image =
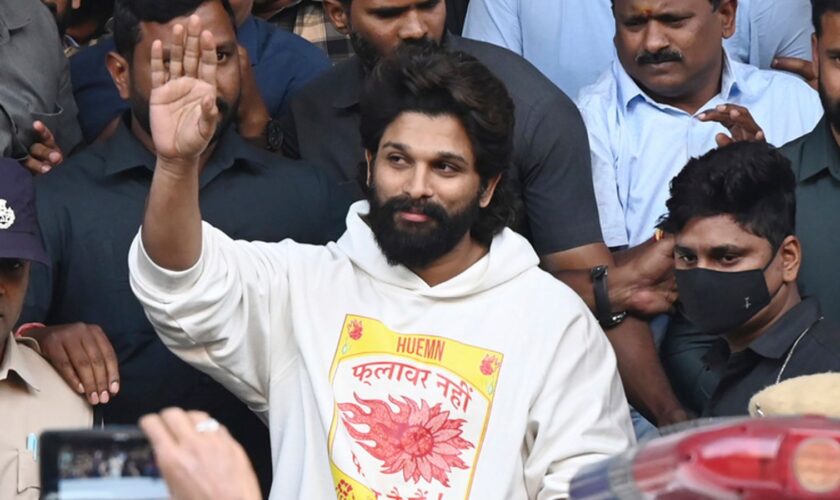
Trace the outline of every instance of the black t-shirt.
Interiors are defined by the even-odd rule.
[[[585,126],[573,102],[527,61],[509,50],[448,34],[444,43],[449,48],[470,54],[487,66],[507,87],[515,106],[514,154],[510,182],[523,203],[525,220],[516,229],[527,236],[539,255],[545,255],[603,241],[592,183],[589,145]],[[284,122],[284,154],[326,169],[329,174],[354,191],[357,199],[364,197],[358,181],[364,158],[359,129],[359,102],[364,74],[359,58],[354,57],[315,79],[298,93]]]
[[[840,328],[830,321],[822,317],[818,301],[810,297],[797,305],[743,351],[731,353],[725,339],[719,338],[704,358],[708,370],[717,376],[718,384],[709,390],[710,397],[705,406],[703,414],[709,417],[747,415],[749,399],[765,388],[783,380],[799,376],[840,370]]]

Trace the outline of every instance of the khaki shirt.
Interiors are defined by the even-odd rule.
[[[0,362],[0,444],[0,499],[37,499],[40,494],[39,463],[31,451],[27,450],[27,438],[31,432],[38,436],[45,429],[78,428],[90,428],[93,423],[93,411],[83,398],[71,390],[60,376],[41,356],[37,342],[31,339],[16,338],[10,333],[6,341],[5,357]]]

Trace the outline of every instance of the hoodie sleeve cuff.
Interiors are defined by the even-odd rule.
[[[151,288],[167,294],[178,294],[190,290],[198,281],[204,268],[205,244],[208,236],[208,232],[204,222],[202,222],[202,249],[198,259],[194,265],[188,269],[180,271],[169,270],[158,265],[151,259],[144,248],[140,231],[136,235],[130,251],[130,266],[133,270],[136,279]]]

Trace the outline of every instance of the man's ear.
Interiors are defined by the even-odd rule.
[[[780,254],[782,259],[782,278],[785,283],[795,283],[798,277],[802,257],[801,244],[796,236],[790,235],[783,240],[780,250]]]
[[[373,155],[370,151],[366,149],[365,152],[365,157],[367,166],[366,173],[366,185],[369,189],[371,187],[372,175],[372,163],[374,159]]]
[[[345,35],[350,35],[350,19],[349,4],[346,9],[341,0],[323,0],[324,8],[328,17],[336,29],[336,30]]]
[[[486,185],[482,189],[480,195],[480,200],[479,200],[481,208],[487,208],[491,201],[497,186],[501,178],[501,174],[497,174],[497,175],[490,179]]]
[[[811,38],[812,52],[812,58],[814,69],[818,78],[820,73],[820,62],[819,45],[819,41],[816,33],[813,33]]]
[[[728,39],[735,33],[736,25],[736,17],[738,0],[722,0],[717,13],[720,16],[722,24],[722,34],[724,39]]]
[[[131,94],[130,75],[130,68],[127,60],[122,56],[115,52],[109,52],[106,58],[106,65],[114,83],[119,92],[121,98],[125,100],[129,99]]]

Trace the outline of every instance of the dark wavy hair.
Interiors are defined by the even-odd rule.
[[[709,152],[698,158],[691,159],[682,171],[671,181],[670,198],[667,202],[668,214],[659,222],[659,227],[668,232],[676,233],[682,230],[690,219],[697,217],[710,217],[724,214],[732,216],[740,226],[749,232],[767,240],[777,250],[787,236],[795,234],[795,180],[790,161],[775,148],[763,142],[738,142]]]
[[[233,10],[228,0],[115,0],[113,17],[114,41],[118,53],[131,62],[135,46],[143,39],[139,26],[140,22],[150,22],[164,24],[177,17],[185,16],[194,13],[202,4],[212,1],[219,1],[227,12],[235,29],[235,19]]]
[[[517,211],[515,198],[506,180],[513,149],[514,105],[503,83],[475,58],[462,52],[446,50],[433,44],[417,45],[402,46],[393,56],[383,59],[367,78],[361,98],[361,120],[360,129],[363,147],[372,154],[376,153],[385,129],[403,113],[416,112],[432,116],[451,116],[460,121],[470,139],[478,173],[483,187],[500,174],[501,179],[488,206],[481,210],[479,219],[471,229],[471,235],[478,242],[488,245],[494,236],[506,226],[514,223]]]

